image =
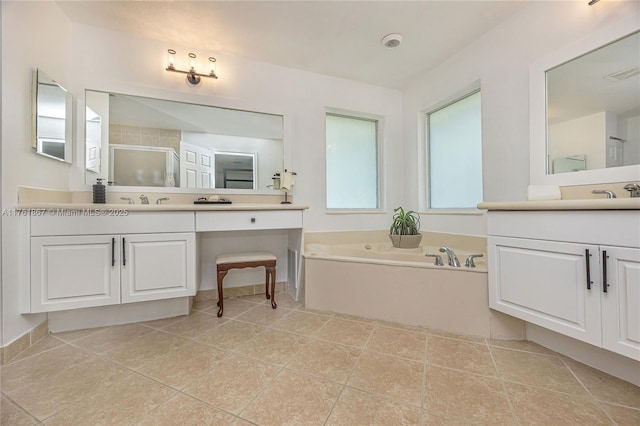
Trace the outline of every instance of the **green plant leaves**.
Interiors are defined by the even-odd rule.
[[[389,232],[392,235],[418,235],[420,228],[420,219],[419,214],[411,210],[405,212],[405,211],[401,206],[394,209],[394,214]]]

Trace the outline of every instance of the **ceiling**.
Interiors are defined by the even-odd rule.
[[[463,48],[525,6],[525,1],[241,1],[56,1],[72,22],[105,28],[167,42],[167,48],[178,45],[190,46],[206,55],[231,54],[298,69],[345,78],[390,88],[401,89]],[[396,49],[387,49],[379,42],[388,33],[402,33],[404,42]]]

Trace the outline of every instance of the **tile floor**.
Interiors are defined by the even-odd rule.
[[[273,310],[260,295],[226,300],[224,319],[216,318],[215,301],[198,301],[191,316],[49,335],[1,369],[1,425],[217,425],[431,425],[502,424],[585,425],[614,424],[640,426],[640,388],[597,371],[529,342],[495,341],[452,335],[339,315],[329,315],[308,311],[284,294],[278,294],[279,309]]]

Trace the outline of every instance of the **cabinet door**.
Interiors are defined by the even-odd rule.
[[[116,304],[120,303],[120,269],[117,260],[120,255],[116,236],[67,236],[63,237],[31,237],[31,313],[44,312]]]
[[[121,257],[122,303],[145,301],[177,297],[194,296],[196,291],[195,280],[195,233],[168,233],[166,234],[137,234],[123,235],[121,242],[123,251]]]
[[[600,299],[598,255],[598,246],[513,238],[491,237],[488,239],[489,249],[489,289],[490,307],[524,320],[592,344],[601,345]],[[585,255],[589,249],[589,260]],[[587,283],[587,274],[591,276]]]
[[[606,274],[607,292],[601,294],[602,300],[603,347],[623,355],[640,360],[640,249],[601,246],[601,261],[606,263]],[[600,279],[605,280],[604,276]]]

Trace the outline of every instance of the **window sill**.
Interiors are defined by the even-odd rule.
[[[424,211],[420,211],[419,214],[424,215],[463,215],[480,216],[485,214],[487,210],[471,209],[429,209]]]
[[[360,210],[354,209],[353,210],[347,209],[343,210],[339,209],[327,209],[325,214],[334,214],[338,215],[349,214],[386,214],[387,212],[383,210],[377,209],[364,209]]]

